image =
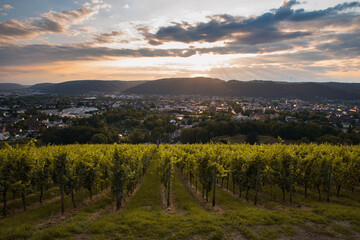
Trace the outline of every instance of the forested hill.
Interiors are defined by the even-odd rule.
[[[303,83],[276,82],[272,81],[242,81],[232,80],[227,82],[218,79],[206,78],[174,78],[172,79],[164,79],[146,82],[137,86],[125,90],[124,93],[131,94],[146,94],[169,95],[191,95],[214,96],[237,96],[254,97],[277,98],[284,98],[288,97],[306,99],[317,99],[321,98],[334,99],[360,99],[360,84],[351,83],[313,83],[315,82]]]
[[[44,93],[57,94],[83,94],[96,92],[107,93],[112,93],[121,92],[127,89],[143,83],[145,81],[120,81],[112,80],[114,81],[96,80],[79,80],[75,81],[69,81],[55,84],[47,83],[37,84],[29,88],[32,90],[36,90],[40,91]]]
[[[148,81],[120,81],[114,80],[110,81],[102,80],[85,80],[69,81],[55,84],[51,83],[46,83],[36,84],[30,87],[26,87],[18,84],[0,84],[0,88],[4,91],[9,90],[27,90],[41,92],[47,94],[56,94],[71,95],[93,93],[113,93],[130,94],[153,95],[197,95],[202,96],[245,97],[284,98],[296,98],[309,100],[322,99],[360,100],[360,83],[339,83],[329,82],[325,83],[305,82],[300,82],[296,83],[290,82],[264,81],[255,80],[253,81],[239,81],[235,80],[225,81],[219,79],[198,77],[199,78],[173,78]]]
[[[217,79],[207,78],[171,78],[169,79],[163,79],[151,81],[148,81],[140,85],[128,89],[124,91],[124,93],[131,94],[144,94],[167,95],[192,95],[215,96],[228,96],[232,95],[231,90],[226,86],[228,85],[225,81]]]
[[[22,85],[14,83],[0,83],[0,92],[4,91],[8,91],[21,90],[26,89],[26,87]]]

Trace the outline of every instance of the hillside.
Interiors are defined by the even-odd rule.
[[[260,81],[250,81],[246,82],[242,81],[237,81],[233,80],[226,83],[228,88],[232,90],[232,95],[235,96],[258,97],[273,98],[286,98],[288,97],[306,99],[316,99],[320,98],[333,99],[360,99],[360,91],[354,91],[354,85],[360,88],[360,84],[350,84],[340,83],[336,85],[329,83],[315,83],[311,82],[307,83],[294,83],[282,82]]]
[[[70,81],[54,84],[47,83],[37,84],[29,88],[32,90],[36,90],[40,91],[44,93],[57,94],[80,94],[91,93],[95,92],[110,93],[121,92],[127,89],[138,85],[143,83],[143,81],[120,81],[112,80],[114,81],[96,80],[79,80],[75,81]]]
[[[7,91],[22,90],[26,89],[26,87],[22,85],[13,83],[0,83],[0,91]]]
[[[306,99],[316,99],[320,98],[335,99],[360,99],[360,84],[351,83],[315,83],[311,82],[307,83],[293,83],[285,82],[263,81],[242,81],[232,80],[227,82],[222,80],[210,78],[175,78],[173,79],[165,79],[150,81],[128,89],[123,92],[127,94],[140,94],[163,95],[189,95],[212,96],[238,96],[253,97],[276,98],[285,98],[290,97]]]
[[[193,95],[216,96],[227,96],[232,93],[226,86],[226,82],[222,80],[210,78],[172,78],[170,79],[163,79],[151,81],[146,82],[140,85],[128,89],[124,91],[124,93],[131,94],[144,94],[167,95]]]
[[[41,92],[47,94],[56,94],[71,95],[91,93],[116,93],[129,94],[152,95],[195,95],[202,96],[245,97],[284,98],[298,98],[307,100],[322,99],[360,100],[360,83],[347,83],[329,82],[325,83],[305,82],[297,83],[253,80],[255,81],[240,81],[236,80],[224,81],[219,79],[199,77],[197,78],[172,78],[149,81],[120,81],[114,80],[110,81],[102,80],[84,80],[70,81],[59,83],[46,83],[36,84],[28,88],[19,84],[5,83],[0,83],[0,91],[28,90]]]

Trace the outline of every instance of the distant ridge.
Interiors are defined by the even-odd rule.
[[[354,83],[318,83],[310,82],[294,83],[286,82],[264,81],[255,80],[253,81],[240,81],[234,80],[226,81],[210,78],[175,78],[171,79],[164,79],[149,81],[134,87],[125,90],[124,93],[129,94],[169,95],[189,95],[237,97],[235,96],[274,98],[289,98],[312,99],[326,98],[327,99],[360,100],[360,84]]]
[[[87,80],[83,80],[69,81],[55,84],[51,83],[43,83],[34,85],[28,88],[19,84],[5,83],[0,83],[0,91],[9,91],[26,90],[39,92],[47,94],[75,95],[80,94],[107,93],[112,93],[148,95],[187,95],[210,96],[237,97],[289,98],[296,98],[308,100],[322,99],[345,100],[360,100],[360,83],[347,83],[329,82],[325,83],[309,82],[292,83],[288,82],[263,81],[259,80],[249,81],[240,81],[236,80],[224,81],[219,79],[199,77],[197,78],[172,78],[147,81]]]
[[[102,80],[78,80],[74,81],[69,81],[55,84],[47,83],[37,84],[29,88],[32,90],[36,90],[40,91],[44,93],[57,94],[68,94],[72,95],[76,94],[97,93],[95,92],[108,93],[114,93],[121,92],[127,89],[143,83],[145,81],[118,81],[114,80],[110,81]]]
[[[129,94],[140,94],[163,95],[192,95],[215,96],[226,96],[232,93],[226,88],[226,82],[222,80],[211,78],[176,78],[164,79],[149,81],[134,87],[128,89],[123,92]]]
[[[26,87],[22,85],[14,83],[0,83],[0,91],[8,91],[21,90],[26,89]]]
[[[227,87],[233,90],[232,94],[236,96],[240,95],[248,97],[280,98],[285,98],[316,99],[341,99],[345,100],[352,99],[360,99],[360,91],[356,91],[355,89],[360,87],[360,83],[356,86],[351,85],[353,84],[342,83],[339,85],[335,85],[331,83],[316,83],[312,82],[304,83],[306,82],[296,83],[282,82],[260,81],[250,81],[246,82],[238,81],[227,81]]]

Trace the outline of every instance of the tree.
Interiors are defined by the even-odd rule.
[[[252,132],[246,135],[246,137],[245,142],[250,144],[253,145],[254,145],[254,144],[259,142],[258,135],[256,132]]]
[[[335,144],[339,144],[343,142],[341,138],[339,137],[328,134],[317,138],[316,141],[318,143],[326,143]]]
[[[96,144],[103,144],[108,143],[108,139],[104,134],[100,133],[96,134],[94,134],[91,138],[90,142]]]
[[[144,140],[144,138],[142,134],[139,130],[137,130],[133,132],[129,135],[128,139],[131,143],[136,144],[142,143]]]
[[[164,122],[162,119],[157,119],[155,122],[157,127],[162,127]]]

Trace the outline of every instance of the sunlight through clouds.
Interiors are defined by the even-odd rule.
[[[34,9],[25,13],[23,9],[32,9],[28,1],[22,0],[13,3],[7,2],[1,5],[0,13],[11,14],[0,19],[0,64],[0,82],[9,82],[64,81],[76,78],[123,79],[132,79],[136,76],[148,79],[176,74],[183,76],[202,76],[216,77],[226,80],[233,79],[246,80],[261,79],[286,81],[295,77],[302,81],[339,81],[358,82],[359,78],[360,33],[359,29],[360,13],[360,1],[346,2],[336,0],[324,1],[299,2],[295,0],[281,1],[270,1],[260,0],[255,3],[246,1],[225,0],[221,2],[215,1],[195,1],[186,0],[169,4],[166,0],[143,1],[126,1],[104,0],[78,1],[73,4],[57,2],[56,8],[50,8],[43,5],[40,12]],[[100,71],[100,68],[105,68],[110,72]],[[88,71],[81,71],[82,66]],[[135,72],[130,74],[129,69]]]

